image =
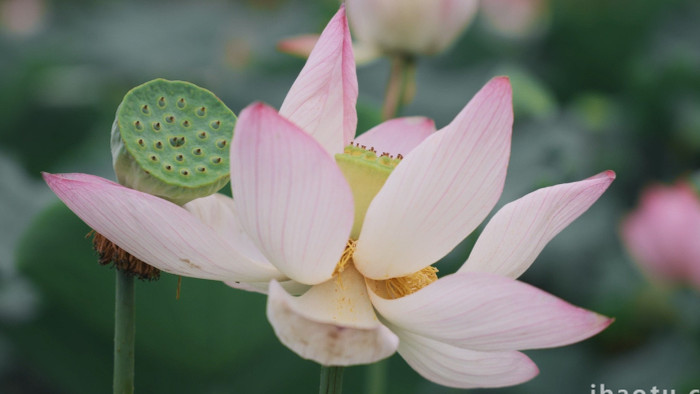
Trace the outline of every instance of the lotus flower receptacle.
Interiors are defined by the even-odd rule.
[[[212,194],[225,186],[229,179],[229,150],[236,119],[235,115],[211,92],[188,82],[157,79],[143,84],[129,91],[118,108],[112,130],[111,145],[114,167],[119,183],[128,187],[164,198],[180,205],[197,198]]]
[[[356,145],[350,145],[344,148],[344,152],[335,156],[336,162],[350,185],[355,203],[355,217],[350,236],[352,240],[357,240],[369,205],[374,197],[379,191],[392,171],[400,162],[402,158],[400,154],[394,157],[386,153],[379,154],[371,147]]]

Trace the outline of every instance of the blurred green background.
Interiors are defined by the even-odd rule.
[[[617,318],[612,327],[591,340],[564,348],[526,352],[539,364],[541,375],[522,386],[482,391],[494,393],[589,393],[592,384],[629,389],[674,388],[681,393],[700,386],[700,294],[690,289],[664,291],[652,286],[619,243],[619,222],[635,205],[640,190],[653,181],[671,182],[700,168],[700,4],[696,0],[562,0],[549,2],[536,30],[518,37],[497,32],[481,14],[448,52],[418,61],[416,98],[402,114],[431,116],[440,128],[448,122],[493,75],[511,75],[516,115],[509,173],[500,206],[542,186],[582,179],[606,169],[616,170],[618,179],[593,208],[552,241],[522,279],[575,304]],[[278,108],[304,62],[274,50],[278,40],[297,34],[319,32],[337,9],[337,0],[193,1],[159,2],[88,0],[0,0],[0,393],[105,393],[111,390],[114,271],[98,266],[89,241],[84,238],[89,229],[56,199],[40,178],[40,172],[85,172],[113,179],[108,135],[118,103],[129,88],[156,77],[187,80],[214,91],[236,113],[256,99]],[[319,366],[296,356],[279,343],[265,318],[265,296],[231,289],[220,283],[183,278],[181,299],[175,300],[177,278],[166,274],[156,283],[137,283],[136,389],[141,393],[308,393],[317,391]],[[384,59],[358,69],[360,132],[377,123],[390,63]],[[396,355],[388,361],[388,393],[445,393],[460,392],[429,383],[413,371]],[[467,258],[473,235],[437,265],[443,273],[453,271]],[[363,393],[367,368],[360,366],[346,370],[345,392]]]

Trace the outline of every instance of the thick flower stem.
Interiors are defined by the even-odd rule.
[[[340,394],[342,391],[342,379],[344,367],[332,366],[322,366],[321,369],[319,394]]]
[[[134,312],[134,276],[120,270],[116,270],[115,326],[114,351],[113,394],[130,394],[134,392],[134,339],[135,335]]]
[[[390,119],[396,117],[400,112],[402,107],[411,101],[415,92],[415,59],[409,56],[398,54],[393,57],[389,79],[386,91],[384,106],[382,112],[382,116],[384,120]]]
[[[388,361],[387,360],[383,360],[378,362],[371,364],[367,366],[366,394],[382,394],[386,392],[386,377]]]

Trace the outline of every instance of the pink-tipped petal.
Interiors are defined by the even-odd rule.
[[[324,365],[332,365],[343,366],[376,362],[393,354],[398,346],[398,338],[387,328],[378,321],[368,297],[364,279],[354,268],[348,267],[339,277],[313,287],[301,297],[292,297],[275,281],[270,283],[267,311],[268,318],[281,342],[303,358],[312,360]]]
[[[395,156],[399,154],[405,156],[427,138],[436,131],[434,122],[430,119],[423,117],[403,117],[389,120],[378,125],[359,136],[354,142],[368,147],[372,147],[380,154],[385,152]]]
[[[291,88],[280,109],[280,114],[314,137],[330,154],[342,153],[344,148],[354,137],[357,124],[356,104],[358,93],[357,80],[351,40],[343,5],[322,33],[305,66]]]
[[[568,183],[540,189],[504,206],[490,221],[477,241],[466,263],[460,268],[459,272],[489,272],[509,277],[516,278],[526,271],[549,241],[590,207],[602,194],[614,180],[615,172],[606,171],[595,176],[578,182]]]
[[[311,53],[319,38],[319,34],[305,34],[278,41],[277,47],[279,51],[292,55],[306,59]]]
[[[583,340],[600,332],[611,323],[611,319],[572,305],[530,285],[509,278],[491,274],[474,272],[449,275],[412,294],[393,300],[385,299],[370,291],[372,302],[378,312],[393,325],[414,333],[457,346],[482,351],[504,351],[562,346]]]
[[[536,376],[539,371],[536,365],[525,354],[515,351],[493,352],[484,352],[461,348],[425,337],[396,327],[388,326],[399,338],[399,345],[398,352],[412,368],[425,378],[441,385],[458,388],[489,388],[509,386],[526,382]]]
[[[186,210],[172,203],[154,196],[124,187],[108,180],[87,174],[44,174],[44,179],[57,196],[90,227],[134,256],[155,267],[173,274],[207,279],[249,281],[266,281],[283,276],[268,264],[260,264],[241,253],[211,228]]]
[[[429,137],[417,147],[396,167],[369,206],[358,242],[354,258],[357,267],[364,275],[374,279],[384,279],[411,274],[435,262],[445,255],[478,226],[496,203],[502,191],[510,150],[510,140],[513,118],[511,85],[506,77],[493,79],[481,89],[452,123]]]
[[[231,184],[241,224],[254,243],[270,262],[289,278],[305,284],[317,284],[329,279],[345,247],[354,219],[354,211],[352,195],[348,184],[331,156],[311,137],[266,105],[257,103],[250,106],[242,111],[236,126],[231,152]]]

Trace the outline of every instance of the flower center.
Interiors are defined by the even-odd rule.
[[[358,239],[366,212],[373,198],[379,191],[392,171],[399,163],[403,157],[399,155],[395,158],[387,153],[379,154],[372,148],[352,144],[344,148],[344,153],[335,155],[336,162],[346,178],[352,190],[355,207],[355,218],[350,238],[354,240]]]
[[[346,247],[341,256],[339,260],[333,273],[333,276],[340,275],[345,269],[348,263],[352,262],[352,257],[356,248],[356,241],[349,239],[346,245]]]
[[[437,275],[438,269],[432,266],[429,266],[421,270],[406,276],[377,281],[368,279],[367,283],[382,297],[390,299],[397,299],[416,292],[432,283],[438,279]],[[347,269],[349,264],[352,266],[353,262],[353,255],[356,249],[356,240],[349,239],[332,275],[334,276],[342,288],[342,273]]]
[[[406,276],[380,281],[378,282],[384,285],[386,290],[386,295],[391,299],[397,299],[416,292],[437,280],[437,275],[438,269],[432,266],[429,266],[421,270]]]

